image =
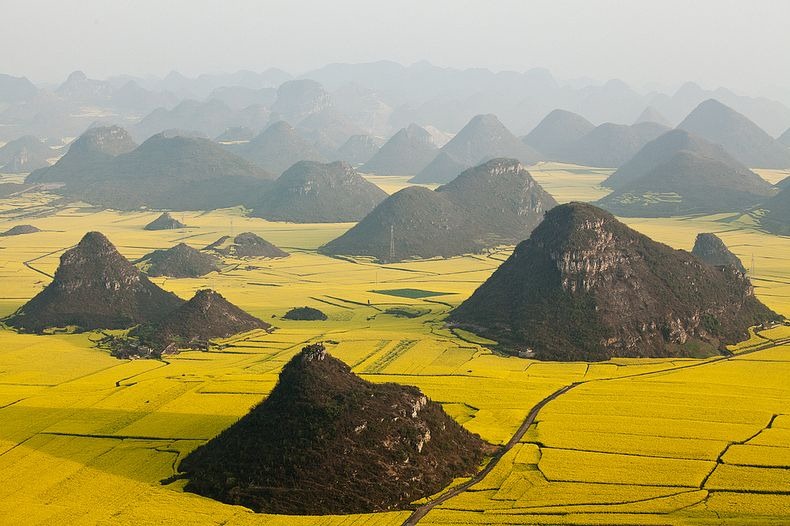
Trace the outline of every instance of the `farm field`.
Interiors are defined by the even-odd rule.
[[[574,386],[546,404],[521,440],[476,485],[431,509],[419,524],[790,524],[790,327],[757,332],[752,339],[732,348],[735,355],[704,360],[616,360],[600,363],[548,363],[497,355],[485,339],[443,327],[442,318],[485,280],[513,249],[505,246],[489,254],[384,265],[320,256],[314,249],[350,228],[350,224],[296,225],[244,217],[241,209],[174,214],[190,228],[167,231],[142,231],[159,213],[102,211],[80,203],[55,207],[50,194],[32,192],[0,201],[0,232],[20,223],[32,223],[44,232],[0,239],[0,316],[12,312],[47,284],[61,254],[90,230],[101,230],[129,260],[182,241],[199,249],[224,235],[252,231],[293,254],[282,260],[228,260],[223,272],[196,279],[153,279],[184,298],[209,285],[234,303],[279,328],[271,334],[255,331],[231,338],[209,352],[187,352],[159,361],[119,361],[93,345],[97,333],[34,336],[0,328],[0,524],[53,524],[398,525],[408,519],[409,512],[327,517],[291,517],[257,514],[182,491],[183,481],[169,482],[181,457],[237,420],[271,391],[281,368],[306,342],[325,341],[329,351],[369,381],[415,384],[469,430],[498,445],[507,443],[537,403],[566,386]],[[628,225],[673,247],[690,249],[698,232],[716,232],[750,269],[757,294],[769,307],[790,316],[790,239],[762,233],[749,216],[722,215],[665,219],[627,219]],[[608,171],[545,162],[530,171],[559,202],[598,199],[607,193],[599,185]],[[330,316],[326,322],[287,321],[280,318],[291,306],[318,307]],[[406,306],[421,314],[413,318],[398,317],[385,311]],[[391,193],[407,184],[406,178],[387,178],[385,190]]]

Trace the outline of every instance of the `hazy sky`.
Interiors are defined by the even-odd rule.
[[[191,76],[203,72],[234,71],[240,69],[262,70],[273,65],[297,73],[331,62],[357,62],[388,59],[407,64],[423,59],[445,66],[524,70],[534,67],[547,67],[559,78],[591,77],[596,79],[621,78],[638,86],[652,81],[671,86],[685,80],[695,80],[707,87],[724,85],[751,92],[790,85],[790,0],[437,0],[223,0],[0,0],[0,71],[42,81],[59,82],[72,70],[81,69],[96,79],[119,73],[163,75],[174,69]]]

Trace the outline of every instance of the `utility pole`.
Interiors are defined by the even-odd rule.
[[[754,277],[755,275],[755,258],[753,253],[752,252],[751,261],[751,277]]]
[[[389,257],[390,261],[394,261],[395,255],[394,229],[394,225],[391,225],[390,232],[390,244]]]

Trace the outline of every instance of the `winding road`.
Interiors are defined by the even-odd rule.
[[[496,466],[506,453],[519,443],[529,428],[534,422],[539,412],[546,404],[579,385],[581,382],[574,382],[555,391],[533,406],[526,418],[511,438],[489,462],[483,469],[466,482],[454,487],[435,499],[415,509],[408,518],[404,521],[403,526],[414,526],[432,510],[437,506],[462,493],[485,478]]]
[[[464,492],[484,479],[496,466],[505,454],[518,444],[531,426],[544,406],[577,386],[594,381],[608,381],[659,374],[690,368],[705,366],[717,363],[782,345],[790,345],[790,338],[768,339],[756,332],[757,336],[765,339],[767,341],[735,354],[730,354],[707,360],[703,360],[661,370],[644,372],[627,375],[574,382],[555,391],[533,406],[525,419],[515,433],[483,469],[467,481],[450,489],[435,499],[413,510],[409,517],[403,522],[403,526],[414,526],[432,510],[452,498]]]

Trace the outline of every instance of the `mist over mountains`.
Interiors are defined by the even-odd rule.
[[[357,64],[331,64],[296,76],[273,68],[262,72],[240,71],[229,74],[204,74],[192,79],[173,71],[163,78],[120,76],[99,80],[77,70],[55,88],[36,86],[24,77],[0,76],[0,141],[28,134],[57,143],[78,135],[95,122],[128,126],[138,142],[167,129],[195,130],[214,138],[230,127],[244,126],[258,132],[275,120],[284,120],[293,126],[327,138],[335,149],[352,135],[359,134],[388,137],[413,123],[455,134],[475,115],[493,113],[516,135],[528,134],[550,111],[559,108],[579,114],[596,126],[608,122],[625,125],[647,122],[676,126],[700,103],[712,97],[748,117],[775,138],[790,128],[790,108],[775,100],[738,94],[723,87],[711,91],[689,81],[673,92],[641,92],[617,79],[604,82],[562,82],[545,69],[532,69],[524,72],[445,68],[422,61],[408,66],[386,61]]]

